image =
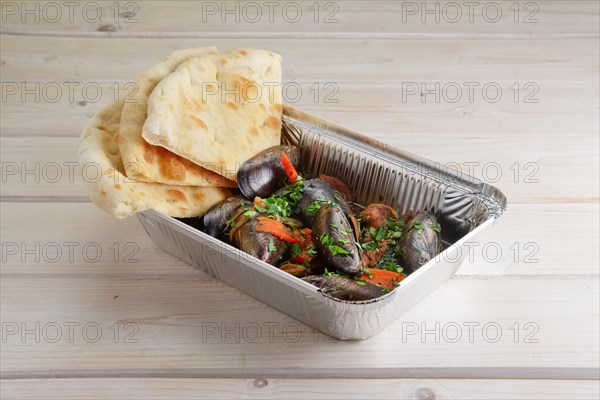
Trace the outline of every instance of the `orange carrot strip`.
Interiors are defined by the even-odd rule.
[[[281,154],[280,158],[284,169],[286,173],[292,184],[296,184],[296,182],[298,178],[298,174],[296,170],[291,162],[285,152],[282,151]]]
[[[280,239],[290,243],[300,243],[302,240],[301,236],[297,233],[288,230],[285,225],[281,222],[271,218],[265,217],[258,217],[257,220],[256,231],[259,232],[269,233],[279,238]]]
[[[397,285],[404,277],[402,274],[392,271],[374,268],[369,268],[370,275],[365,272],[363,274],[359,279],[366,282],[376,284],[380,286],[385,287],[391,289],[395,288]]]

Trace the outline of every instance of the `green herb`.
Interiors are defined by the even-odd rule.
[[[325,233],[321,235],[321,236],[319,239],[324,246],[329,246],[334,245],[334,238],[329,235]]]
[[[305,254],[310,257],[312,257],[316,256],[316,250],[314,246],[315,245],[309,245],[305,250]]]
[[[255,204],[254,205],[255,209],[259,212],[262,213],[266,213],[267,211],[267,209],[259,205]]]
[[[362,249],[368,251],[374,251],[379,249],[379,243],[375,241],[368,241],[370,242],[363,243],[361,246]]]
[[[275,252],[277,250],[275,245],[273,241],[271,240],[270,239],[268,246],[268,250],[271,252]]]
[[[291,245],[291,258],[294,258],[300,256],[302,252],[300,245],[296,243]]]
[[[332,276],[345,277],[345,276],[334,271],[329,272],[327,268],[325,268],[324,271],[323,275]]]
[[[392,239],[398,239],[400,238],[405,224],[404,221],[400,220],[394,220],[396,219],[389,218],[387,221],[387,225],[389,232],[389,238]]]
[[[413,224],[413,228],[417,230],[418,234],[421,235],[424,233],[425,229],[425,228],[421,223],[419,220],[414,220]]]
[[[366,285],[366,282],[358,280],[354,280],[354,282],[358,285]]]
[[[311,203],[310,203],[305,212],[307,216],[312,217],[314,217],[318,211],[321,207],[321,201],[317,200],[316,200]]]
[[[249,210],[245,212],[244,215],[245,216],[249,218],[250,218],[254,217],[257,213],[258,212],[251,210]]]
[[[392,271],[394,272],[401,273],[403,270],[402,266],[401,268],[397,263],[394,262],[390,262],[392,263],[387,263],[380,266],[379,265],[377,266],[381,269]]]
[[[433,230],[436,232],[440,233],[441,231],[441,227],[440,225],[436,223],[430,222],[428,226]]]
[[[329,235],[327,234],[322,234],[320,238],[319,239],[323,245],[328,247],[331,252],[333,256],[340,254],[350,254],[350,252],[339,246],[335,244],[335,239]]]
[[[364,273],[366,273],[369,277],[370,278],[372,279],[374,276],[371,270],[367,268],[364,268]]]
[[[332,253],[333,256],[340,254],[350,254],[350,252],[346,250],[339,246],[335,245],[330,245],[329,248]]]
[[[272,196],[268,198],[262,200],[267,206],[266,212],[269,214],[273,214],[282,216],[282,217],[286,218],[290,216],[292,211],[288,201],[282,197]]]

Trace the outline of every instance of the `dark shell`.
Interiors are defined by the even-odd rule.
[[[331,176],[321,174],[318,179],[327,183],[332,186],[335,190],[341,194],[346,201],[350,202],[352,198],[350,190],[344,182],[338,178]]]
[[[235,195],[218,203],[210,209],[205,215],[203,220],[204,230],[206,233],[214,237],[220,237],[225,231],[227,226],[227,222],[232,216],[235,209],[239,207],[241,202],[244,198],[240,195]]]
[[[407,221],[404,228],[401,239],[402,266],[409,272],[413,272],[422,266],[437,255],[441,251],[442,247],[439,232],[435,231],[431,226],[439,226],[436,216],[429,212],[420,212],[414,217]],[[422,228],[421,234],[415,226],[417,220]]]
[[[242,251],[270,264],[274,266],[287,250],[285,245],[280,239],[273,235],[268,233],[256,231],[257,218],[247,219],[243,217],[239,217],[234,222],[240,224],[235,226],[235,230],[232,229],[231,241],[234,246]],[[275,251],[270,251],[269,246],[270,242],[275,247]]]
[[[315,215],[307,213],[308,208],[313,202],[317,201],[325,203],[330,202],[336,202],[335,189],[330,185],[323,181],[316,179],[305,180],[303,187],[302,197],[298,205],[299,210],[305,221],[308,226],[311,226]]]
[[[296,169],[298,169],[300,156],[299,148],[292,146],[278,145],[263,151],[245,162],[240,168],[237,175],[238,186],[243,195],[247,198],[251,200],[255,197],[267,197],[288,184],[289,184],[286,173],[281,162],[281,152],[284,151],[289,159]]]
[[[327,202],[338,204],[344,212],[349,216],[354,214],[341,194],[336,191],[330,184],[318,179],[305,180],[303,187],[303,194],[298,206],[299,211],[303,218],[307,226],[312,226],[316,214],[311,214],[307,212],[309,206],[316,201],[326,204]]]
[[[381,296],[387,292],[384,289],[376,285],[370,283],[358,284],[352,279],[337,276],[323,275],[312,275],[301,279],[316,286],[324,293],[340,300],[355,301],[361,301],[374,299]]]
[[[355,241],[353,228],[350,224],[346,215],[339,206],[332,204],[324,204],[318,211],[314,218],[312,226],[312,233],[313,241],[318,256],[323,262],[326,267],[347,275],[353,276],[360,275],[363,271],[360,260],[359,250]],[[323,234],[333,239],[333,245],[345,250],[346,254],[339,253],[335,254],[330,247],[322,242]]]

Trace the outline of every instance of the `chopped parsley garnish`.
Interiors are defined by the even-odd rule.
[[[312,217],[314,217],[318,211],[321,207],[322,203],[318,200],[316,200],[311,203],[310,203],[305,212],[307,216]]]
[[[425,228],[421,223],[419,220],[414,220],[413,225],[412,227],[417,230],[418,234],[421,235],[424,233],[425,229]]]
[[[319,239],[324,246],[329,246],[334,244],[334,238],[329,235],[325,233],[321,235],[321,236]]]
[[[271,239],[268,244],[268,250],[271,252],[275,252],[277,250],[275,244]]]
[[[245,212],[244,215],[245,216],[249,218],[250,218],[254,217],[257,213],[258,212],[253,210],[249,210]]]
[[[329,248],[332,253],[333,256],[340,254],[350,254],[350,252],[339,246],[335,245],[333,245],[329,246]]]
[[[254,204],[255,209],[259,212],[264,213],[268,212],[267,211],[267,209],[257,204]]]
[[[436,223],[431,222],[428,224],[429,228],[430,228],[436,232],[440,233],[441,231],[441,227],[440,225]]]
[[[338,273],[334,271],[328,271],[327,267],[326,269],[325,267],[323,275],[332,276],[345,277],[347,276]]]
[[[379,243],[375,241],[368,241],[370,242],[363,243],[361,246],[363,250],[370,251],[375,251],[379,249]]]
[[[306,255],[310,257],[312,257],[316,256],[316,250],[314,246],[313,245],[309,245],[305,250]]]
[[[331,236],[327,234],[322,234],[320,238],[319,239],[324,246],[328,247],[331,252],[333,256],[340,254],[350,254],[350,252],[343,248],[335,244],[335,239]]]
[[[262,200],[267,206],[266,210],[267,214],[275,214],[280,216],[286,218],[290,216],[292,211],[288,201],[282,197],[272,196],[268,198]]]
[[[294,258],[301,255],[302,254],[302,250],[300,245],[296,243],[297,244],[292,244],[290,249],[291,251],[291,258]]]

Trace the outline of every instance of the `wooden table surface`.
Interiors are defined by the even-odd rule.
[[[240,2],[84,1],[68,6],[60,2],[2,2],[0,71],[2,80],[1,125],[2,188],[1,347],[2,398],[231,398],[405,398],[426,399],[599,398],[599,14],[597,1],[506,1],[466,3],[337,0],[284,2]],[[76,162],[79,135],[85,122],[118,93],[129,93],[134,76],[176,49],[199,46],[264,48],[283,54],[287,103],[409,151],[472,174],[502,189],[510,206],[497,225],[476,242],[460,273],[378,336],[359,342],[336,341],[157,250],[135,218],[119,222],[94,207],[87,198]]]

